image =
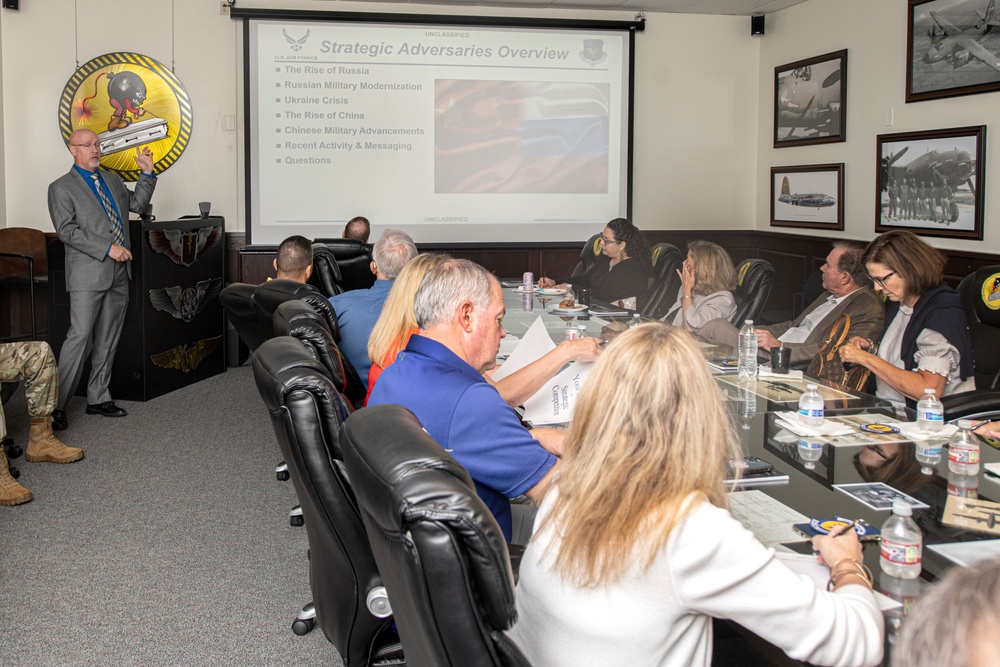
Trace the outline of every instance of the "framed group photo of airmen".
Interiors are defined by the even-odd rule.
[[[984,168],[986,126],[972,126],[939,130],[877,135],[876,233],[897,229],[907,229],[924,236],[931,236],[983,240]]]
[[[771,167],[770,196],[770,225],[776,227],[793,227],[844,231],[844,225],[844,163]]]
[[[908,0],[906,103],[1000,90],[1000,18],[996,8],[997,0]]]
[[[840,142],[846,141],[847,49],[775,67],[774,86],[774,148]]]

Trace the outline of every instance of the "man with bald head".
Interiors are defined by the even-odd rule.
[[[124,417],[127,412],[113,402],[109,390],[112,368],[128,301],[128,282],[131,277],[131,245],[128,226],[129,212],[141,213],[149,204],[156,184],[153,155],[149,148],[136,148],[134,159],[141,172],[134,191],[127,190],[118,174],[100,169],[101,150],[97,135],[89,129],[77,129],[70,136],[68,148],[75,163],[68,173],[52,183],[48,191],[48,206],[52,223],[65,248],[66,281],[70,299],[70,327],[59,355],[59,397],[52,425],[57,431],[67,427],[66,408],[80,381],[86,353],[90,350],[91,370],[87,388],[87,413],[113,417]]]

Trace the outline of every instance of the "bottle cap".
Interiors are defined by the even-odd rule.
[[[812,391],[816,391],[817,389],[817,385],[815,384],[807,384],[807,390]]]
[[[924,394],[927,395],[935,395],[936,397],[936,391],[932,388],[925,388],[924,390]]]
[[[745,322],[745,324],[753,324],[753,320],[751,319],[746,319]]]
[[[912,506],[908,503],[902,500],[893,500],[892,510],[893,514],[904,516],[912,516]]]
[[[966,419],[960,419],[957,424],[960,429],[967,430],[971,430],[973,427],[973,421]]]

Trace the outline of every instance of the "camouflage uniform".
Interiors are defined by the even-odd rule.
[[[0,381],[7,382],[24,381],[28,413],[31,418],[48,417],[55,409],[58,396],[58,370],[56,360],[47,342],[30,341],[26,342],[0,343]],[[6,437],[6,426],[1,405],[0,408],[0,438]]]

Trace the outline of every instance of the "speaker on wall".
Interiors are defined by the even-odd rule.
[[[765,33],[765,19],[764,15],[751,16],[751,36],[763,36]]]

